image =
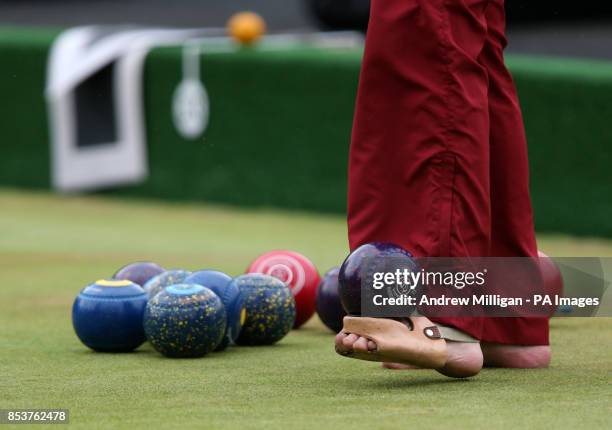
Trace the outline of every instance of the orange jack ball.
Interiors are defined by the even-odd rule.
[[[266,24],[262,17],[253,12],[241,12],[232,16],[227,23],[227,31],[230,36],[240,43],[245,44],[251,44],[261,37],[266,31]]]

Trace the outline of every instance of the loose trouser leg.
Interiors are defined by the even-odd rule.
[[[419,256],[488,256],[491,244],[491,211],[490,192],[488,74],[479,59],[487,41],[486,0],[373,0],[357,101],[349,167],[348,223],[351,250],[365,242],[388,241],[397,243]],[[483,318],[438,319],[480,339],[483,328]]]
[[[486,10],[488,33],[488,38],[479,61],[487,68],[489,79],[490,153],[491,219],[491,255],[502,257],[537,257],[537,251],[529,190],[529,180],[527,149],[522,117],[514,84],[511,76],[504,63],[503,52],[506,45],[505,33],[505,21],[503,0],[493,0]],[[482,340],[496,343],[531,345],[541,345],[548,344],[548,318],[487,318],[484,324]]]

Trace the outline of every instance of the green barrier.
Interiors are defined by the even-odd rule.
[[[0,185],[34,188],[48,188],[50,183],[50,155],[46,108],[44,93],[47,55],[52,40],[60,32],[56,30],[38,30],[9,27],[0,27],[0,144],[1,148],[0,165]]]
[[[612,236],[612,200],[611,196],[612,180],[612,64],[604,62],[518,57],[508,61],[517,85],[524,117],[529,149],[532,198],[538,231],[565,232],[582,235]]]
[[[203,55],[200,69],[211,101],[211,119],[204,140],[187,141],[179,137],[172,124],[171,97],[181,77],[181,51],[175,47],[153,50],[146,62],[144,88],[151,177],[142,185],[107,191],[115,195],[287,208],[342,213],[345,209],[347,156],[360,60],[359,52],[338,52],[310,49],[262,52],[254,50]],[[612,126],[612,65],[608,63],[514,57],[508,60],[519,88],[530,149],[532,195],[538,230],[588,235],[612,236],[610,187],[612,183]],[[48,48],[57,31],[26,32],[13,29],[0,29],[0,88],[3,125],[0,135],[4,154],[0,159],[0,184],[33,188],[49,188],[49,155],[46,111],[42,95]]]
[[[236,54],[219,54],[207,56],[202,60],[202,76],[209,93],[211,108],[210,124],[203,141],[182,141],[171,124],[171,98],[181,74],[178,50],[161,50],[148,57],[146,84],[147,129],[152,172],[150,180],[141,186],[122,192],[174,199],[193,199],[252,206],[269,206],[333,212],[345,211],[346,169],[355,94],[358,78],[358,58],[354,53],[339,55],[303,52],[299,54],[243,52]]]

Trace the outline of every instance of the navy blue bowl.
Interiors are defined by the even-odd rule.
[[[97,351],[114,352],[120,352],[131,351],[137,348],[146,340],[142,324],[143,315],[147,302],[147,296],[143,288],[128,280],[99,280],[83,289],[76,298],[72,310],[72,319],[74,330],[81,341],[90,348]]]

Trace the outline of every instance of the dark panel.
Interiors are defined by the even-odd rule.
[[[75,91],[75,105],[77,125],[77,146],[81,148],[95,146],[102,144],[115,143],[118,135],[115,107],[115,98],[113,87],[115,72],[115,65],[111,63],[100,70],[78,86]]]

